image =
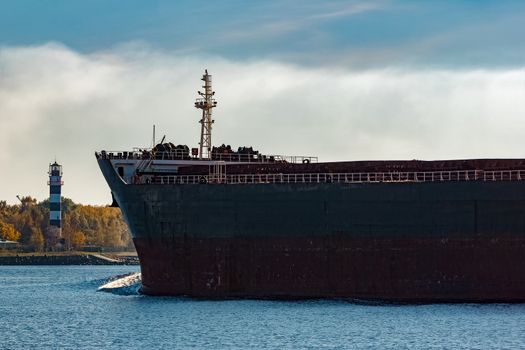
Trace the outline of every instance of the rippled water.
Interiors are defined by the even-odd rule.
[[[304,301],[300,302],[244,301],[197,301],[183,298],[149,297],[133,293],[125,295],[96,291],[112,276],[138,271],[136,267],[108,266],[0,266],[0,349],[56,348],[89,349],[153,349],[192,348],[277,349],[362,348],[366,349],[437,348],[458,349],[525,348],[525,305],[425,305],[415,306],[383,305],[361,305],[343,301]]]

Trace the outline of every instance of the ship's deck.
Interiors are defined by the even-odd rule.
[[[256,153],[212,153],[211,159],[200,159],[199,157],[191,155],[187,152],[183,150],[179,150],[158,152],[154,152],[150,150],[134,150],[132,151],[103,151],[94,153],[97,159],[109,159],[132,160],[152,160],[175,161],[179,160],[204,161],[213,161],[237,163],[253,163],[257,164],[266,163],[310,164],[318,162],[318,157],[313,156],[281,155],[264,155]]]
[[[137,163],[135,175],[129,178],[128,184],[189,184],[218,183],[222,184],[273,183],[324,183],[328,182],[341,183],[430,182],[459,181],[518,181],[525,180],[525,159],[477,159],[424,161],[418,160],[351,161],[337,162],[318,162],[317,157],[297,156],[265,156],[258,154],[228,154],[226,160],[215,154],[211,159],[200,159],[176,153],[162,152],[157,154],[149,152],[107,152],[103,151],[95,155],[100,160],[106,159],[112,162],[124,160]],[[150,165],[162,162],[163,171],[154,170]],[[168,170],[173,167],[173,171]]]

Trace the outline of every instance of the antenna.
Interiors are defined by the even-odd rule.
[[[201,97],[196,99],[195,106],[197,108],[202,109],[202,117],[200,121],[201,125],[201,133],[199,147],[199,159],[211,159],[211,151],[212,143],[211,139],[213,119],[212,118],[212,108],[216,107],[217,103],[215,99],[211,97],[216,93],[212,91],[212,80],[206,69],[204,74],[201,80],[204,81],[204,92],[197,91]]]
[[[153,132],[152,143],[152,147],[153,149],[156,145],[155,144],[155,124],[153,124]]]

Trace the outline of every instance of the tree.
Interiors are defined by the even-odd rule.
[[[25,196],[18,199],[20,200],[22,205],[22,209],[29,206],[36,205],[38,201],[30,196]]]
[[[43,233],[38,229],[34,228],[31,228],[31,233],[29,238],[28,245],[35,251],[41,251],[43,250],[45,241]]]
[[[13,225],[5,223],[1,221],[0,222],[0,237],[3,239],[13,241],[17,241],[21,238],[21,233],[15,229]]]
[[[71,245],[76,249],[80,248],[85,245],[86,240],[85,236],[82,232],[78,231],[75,231],[71,236]]]
[[[4,200],[5,201],[0,201],[0,215],[5,215],[7,212],[9,208],[9,206],[8,206],[6,201]]]
[[[62,237],[73,246],[77,248],[87,245],[93,245],[102,247],[123,248],[132,247],[132,242],[126,225],[119,209],[106,207],[77,204],[67,198],[62,198]],[[21,204],[9,205],[4,201],[0,201],[0,222],[11,226],[2,227],[0,233],[1,237],[8,236],[17,240],[27,248],[35,250],[42,250],[45,245],[44,231],[50,240],[49,229],[49,200],[38,202],[30,196],[20,197]]]

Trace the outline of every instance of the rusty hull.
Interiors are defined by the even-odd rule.
[[[316,298],[343,298],[402,302],[525,302],[525,239],[476,238],[450,239],[443,237],[429,239],[407,238],[350,238],[344,235],[333,235],[328,237],[234,238],[212,239],[177,239],[161,241],[134,240],[141,262],[143,293],[157,295],[183,295],[201,298],[264,298],[287,299]]]

